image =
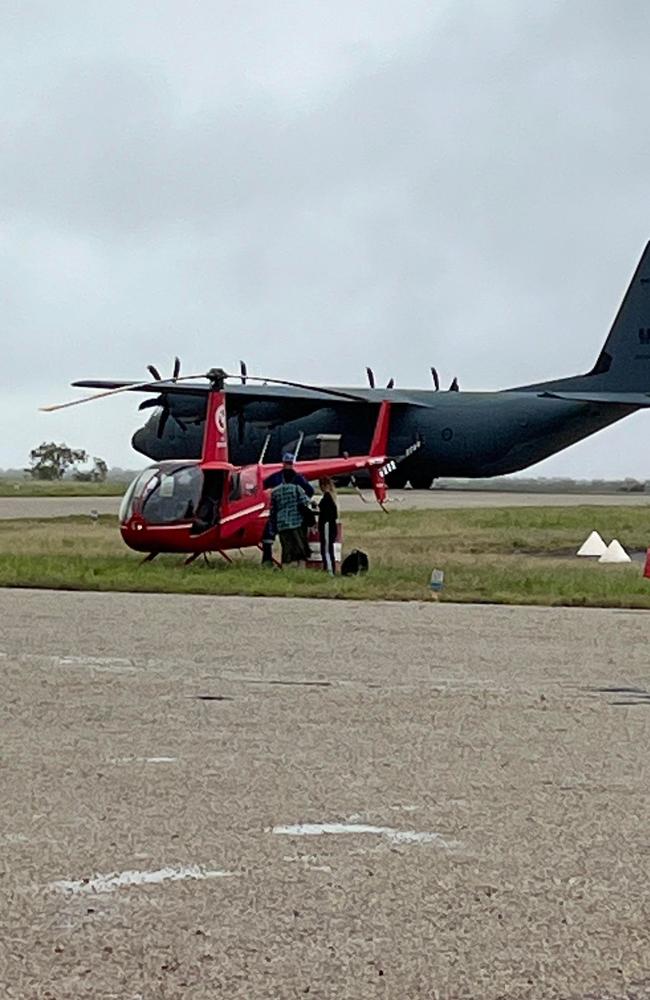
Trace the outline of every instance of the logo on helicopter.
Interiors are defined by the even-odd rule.
[[[215,422],[217,429],[221,434],[225,433],[226,429],[226,414],[225,405],[221,404],[217,409],[215,413]]]

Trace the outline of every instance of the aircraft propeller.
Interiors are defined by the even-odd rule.
[[[157,438],[162,439],[166,426],[171,415],[183,432],[187,430],[187,425],[179,417],[172,413],[169,403],[167,394],[162,393],[154,399],[144,400],[138,407],[139,410],[144,410],[148,408],[160,408],[162,412],[159,419],[157,429]],[[175,382],[179,379],[181,367],[180,359],[176,356],[174,360],[171,382]],[[152,363],[146,366],[156,383],[157,382],[163,381],[159,371]]]
[[[366,373],[368,381],[369,386],[371,389],[375,389],[376,383],[374,372],[372,368],[366,366]],[[394,388],[395,383],[395,379],[391,378],[386,385],[386,389],[390,389]]]

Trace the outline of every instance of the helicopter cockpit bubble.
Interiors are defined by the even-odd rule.
[[[203,488],[203,473],[197,463],[162,462],[157,465],[148,467],[136,478],[127,491],[121,503],[119,514],[120,522],[124,525],[135,512],[151,526],[191,520],[195,515]]]

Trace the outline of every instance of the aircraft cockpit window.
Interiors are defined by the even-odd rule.
[[[194,516],[201,493],[203,477],[199,466],[183,466],[169,471],[156,467],[147,469],[140,475],[124,498],[120,512],[121,521],[128,520],[134,510],[138,511],[149,524],[161,524],[192,519]]]
[[[257,468],[254,466],[242,468],[240,476],[240,487],[242,496],[250,496],[256,492],[257,486]]]
[[[149,467],[144,470],[132,481],[125,494],[121,502],[119,512],[119,518],[122,523],[126,522],[133,514],[135,502],[140,502],[150,489],[154,487],[158,479],[159,471],[157,467]]]

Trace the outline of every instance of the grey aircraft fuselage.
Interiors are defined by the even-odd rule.
[[[369,405],[360,410],[358,404],[328,403],[300,416],[281,416],[287,409],[287,392],[280,393],[277,401],[252,402],[243,409],[246,417],[242,435],[238,416],[229,419],[229,438],[233,462],[244,464],[257,461],[267,434],[271,434],[266,456],[276,461],[283,451],[292,449],[302,432],[305,438],[301,451],[302,458],[312,457],[313,444],[319,434],[340,435],[340,450],[359,455],[368,449],[379,399],[393,399],[389,448],[392,455],[401,455],[416,439],[421,441],[418,451],[401,465],[402,477],[426,486],[440,476],[483,478],[516,472],[538,462],[634,412],[634,406],[576,402],[542,397],[530,392],[448,392],[350,389],[366,398]],[[154,412],[147,425],[136,432],[131,442],[136,450],[156,460],[199,457],[203,432],[202,405],[198,399],[178,396],[171,403],[172,417],[175,410],[185,413],[185,431],[174,419],[168,420],[163,438],[157,436],[159,414]],[[245,387],[238,388],[239,403]],[[186,422],[192,411],[194,423]]]
[[[380,401],[391,399],[389,450],[392,457],[402,457],[388,484],[400,485],[409,478],[413,486],[426,487],[438,476],[489,477],[520,471],[641,409],[650,407],[650,243],[644,251],[595,365],[585,374],[493,392],[434,391],[393,388],[316,389],[297,385],[260,385],[229,383],[226,387],[230,454],[236,464],[256,463],[264,446],[267,461],[277,461],[284,450],[293,450],[300,441],[302,459],[316,458],[323,446],[352,454],[367,454]],[[148,399],[140,408],[158,406],[145,426],[133,434],[132,447],[153,460],[199,458],[208,386],[184,386],[174,381],[156,379],[152,384],[88,381],[73,384],[95,388],[158,393],[158,399]]]

